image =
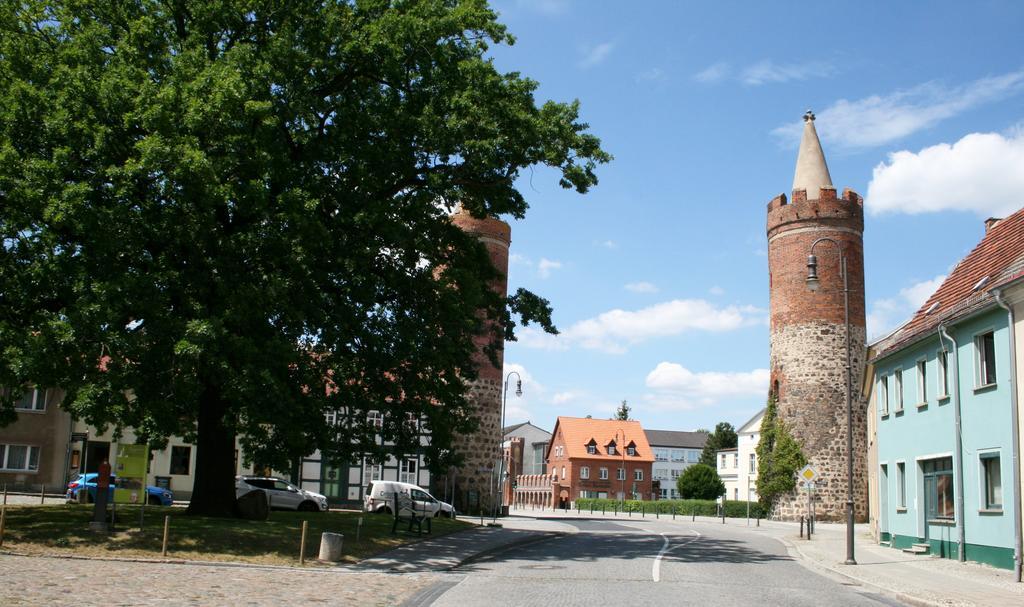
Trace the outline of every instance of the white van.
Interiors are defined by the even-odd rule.
[[[394,496],[396,492],[408,495],[414,501],[416,510],[429,513],[435,517],[439,516],[454,517],[455,513],[452,505],[436,499],[425,490],[416,485],[403,482],[374,480],[368,487],[364,501],[364,509],[369,513],[393,514]]]

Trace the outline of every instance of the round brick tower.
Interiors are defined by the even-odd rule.
[[[446,482],[454,486],[454,505],[461,512],[472,512],[480,508],[489,509],[498,490],[491,470],[500,459],[503,356],[503,348],[499,347],[497,358],[499,363],[496,368],[484,351],[491,338],[490,330],[474,338],[477,348],[474,359],[479,377],[470,385],[470,396],[479,424],[476,433],[458,436],[453,448],[465,456],[464,464],[460,469],[452,470]],[[507,295],[507,276],[511,230],[509,224],[494,218],[474,218],[469,213],[461,211],[452,216],[453,223],[464,231],[477,237],[486,247],[492,263],[501,276],[491,283],[491,288],[503,298]]]
[[[815,484],[816,515],[823,520],[845,520],[847,493],[846,335],[840,253],[846,256],[849,290],[849,317],[852,371],[854,483],[854,510],[857,520],[866,518],[866,414],[859,388],[864,369],[866,346],[863,258],[863,198],[848,188],[837,198],[816,131],[813,112],[807,111],[790,202],[783,193],[768,203],[767,226],[770,295],[770,354],[771,390],[776,394],[778,415],[800,445],[809,463],[820,475]],[[806,513],[806,494],[795,492],[776,500],[773,513],[776,518],[793,519]],[[826,237],[814,247],[821,286],[816,292],[807,288],[808,260],[813,243]]]

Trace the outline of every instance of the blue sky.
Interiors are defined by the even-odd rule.
[[[532,207],[523,221],[513,221],[509,289],[524,286],[551,300],[561,336],[553,338],[528,329],[505,348],[506,371],[518,370],[525,380],[523,398],[509,394],[507,423],[530,420],[550,430],[557,415],[609,417],[623,398],[646,428],[689,430],[728,421],[738,426],[764,405],[768,373],[768,288],[765,227],[767,201],[791,188],[802,112],[813,107],[834,185],[854,189],[866,198],[865,259],[869,336],[878,336],[906,319],[983,235],[983,218],[1008,214],[1024,205],[1024,6],[1013,2],[795,3],[574,2],[567,0],[501,0],[494,3],[517,43],[491,49],[499,70],[520,72],[540,82],[537,101],[581,99],[583,117],[616,160],[599,169],[600,184],[584,197],[561,189],[553,172],[541,168],[524,174],[519,185]]]

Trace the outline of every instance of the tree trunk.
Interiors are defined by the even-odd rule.
[[[229,408],[216,386],[208,385],[202,392],[199,405],[197,449],[193,491],[187,513],[191,515],[222,517],[233,517],[235,497],[235,434],[224,421]]]

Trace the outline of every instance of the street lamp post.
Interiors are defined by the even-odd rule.
[[[508,393],[508,382],[513,374],[517,376],[516,391],[516,397],[522,397],[522,382],[520,374],[515,371],[511,371],[506,375],[504,383],[501,416],[501,420],[499,445],[500,463],[498,479],[499,491],[500,496],[499,501],[495,502],[492,513],[492,520],[496,520],[497,513],[499,506],[503,509],[504,493],[505,456],[504,453],[504,430],[506,405]]]
[[[810,291],[817,291],[820,283],[817,273],[817,259],[814,254],[814,247],[820,243],[827,242],[836,246],[840,254],[840,271],[843,281],[846,359],[846,402],[847,424],[847,493],[846,508],[847,512],[846,555],[845,565],[856,565],[854,554],[854,512],[853,489],[852,382],[851,346],[849,314],[849,289],[846,254],[842,245],[832,238],[822,237],[814,241],[810,247],[807,265],[808,271],[806,283]]]
[[[625,463],[625,439],[626,437],[624,431],[620,428],[616,433],[615,438],[618,439],[621,433],[621,444],[617,444],[616,447],[621,452],[621,496],[622,496],[620,500],[624,509],[625,493],[626,472]]]

